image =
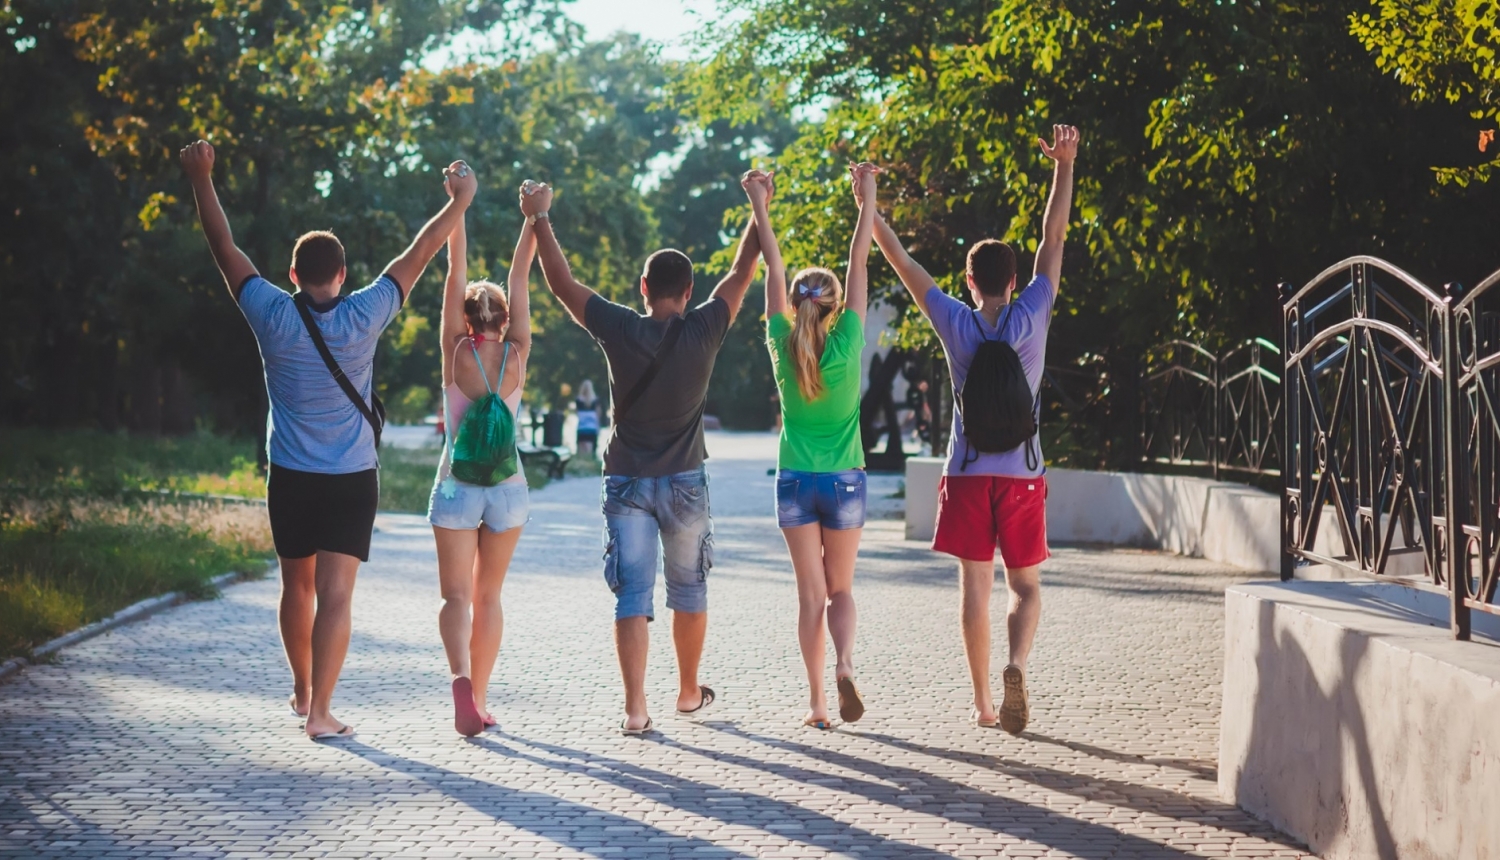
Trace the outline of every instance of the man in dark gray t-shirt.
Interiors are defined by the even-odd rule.
[[[715,692],[699,683],[697,675],[707,624],[706,577],[712,563],[712,538],[702,421],[707,388],[719,349],[752,280],[760,250],[753,222],[745,226],[731,272],[719,283],[707,301],[689,310],[694,279],[691,261],[679,251],[664,248],[647,259],[640,284],[646,314],[609,301],[575,280],[550,225],[552,190],[543,184],[521,194],[521,210],[534,224],[543,272],[549,289],[603,348],[610,370],[613,430],[604,453],[605,580],[616,596],[616,642],[625,690],[624,733],[637,734],[652,730],[644,689],[658,552],[662,555],[679,669],[678,713],[694,715],[713,703]]]

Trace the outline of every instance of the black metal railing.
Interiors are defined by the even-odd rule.
[[[1271,476],[1281,474],[1281,450],[1276,438],[1281,407],[1280,350],[1271,342],[1257,337],[1217,354],[1196,343],[1177,339],[1147,351],[1141,379],[1141,462],[1148,464],[1206,469],[1217,479],[1224,471]]]
[[[1296,291],[1283,287],[1285,431],[1282,506],[1282,578],[1289,579],[1300,564],[1323,564],[1357,574],[1446,590],[1452,597],[1451,624],[1456,638],[1469,639],[1471,609],[1493,612],[1500,527],[1500,412],[1495,403],[1500,387],[1500,272],[1465,297],[1455,284],[1438,292],[1386,261],[1360,255],[1335,264]]]

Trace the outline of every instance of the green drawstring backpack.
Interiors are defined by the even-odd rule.
[[[480,486],[494,486],[519,472],[514,417],[495,389],[491,387],[472,339],[470,345],[488,392],[471,404],[455,436],[452,432],[447,411],[447,393],[444,391],[445,429],[450,435],[451,475],[459,481]],[[499,376],[502,381],[510,342],[505,342]]]

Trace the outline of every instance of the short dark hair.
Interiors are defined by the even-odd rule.
[[[656,251],[647,258],[643,271],[648,296],[654,300],[667,300],[679,298],[688,292],[693,282],[693,264],[686,254],[676,249],[667,248]]]
[[[330,231],[313,231],[304,234],[298,238],[293,250],[292,265],[301,284],[307,286],[320,286],[333,282],[345,265],[345,251],[339,239]]]
[[[1016,275],[1017,267],[1015,253],[1008,244],[994,239],[986,239],[973,246],[967,256],[966,273],[981,294],[989,296],[1001,296]]]

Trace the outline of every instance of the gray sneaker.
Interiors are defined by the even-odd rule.
[[[1012,735],[1019,735],[1029,724],[1029,706],[1028,697],[1023,670],[1012,664],[1006,666],[1003,672],[1004,697],[1000,708],[999,716],[1001,728]]]

